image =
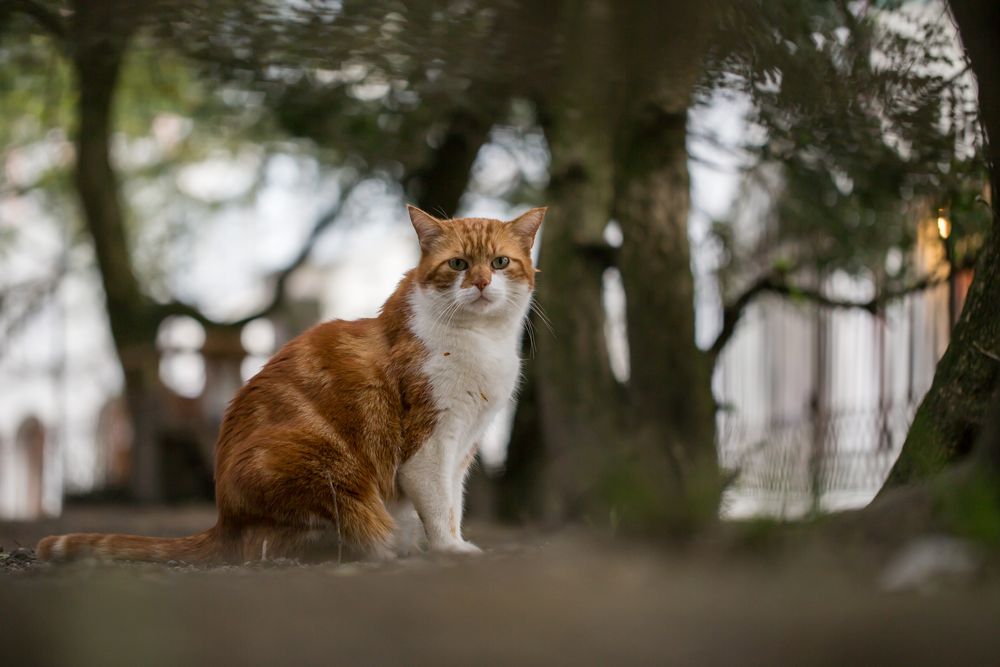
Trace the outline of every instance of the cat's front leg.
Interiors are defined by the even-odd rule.
[[[430,550],[441,552],[464,553],[479,553],[479,548],[462,539],[460,529],[461,514],[456,509],[454,472],[455,462],[455,450],[444,440],[431,439],[399,468],[399,480],[405,494],[413,503],[424,527]],[[461,503],[461,495],[457,503]]]
[[[462,527],[464,512],[465,481],[475,458],[479,445],[473,444],[458,457],[452,478],[452,511],[455,517],[458,538],[464,543],[470,553],[477,553],[482,551],[473,544],[462,537]]]

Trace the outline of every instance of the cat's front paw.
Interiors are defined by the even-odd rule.
[[[438,545],[432,548],[433,552],[444,553],[470,555],[481,554],[483,550],[469,541],[462,540]]]

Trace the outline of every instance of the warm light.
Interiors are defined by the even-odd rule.
[[[944,216],[939,216],[937,219],[937,224],[939,235],[942,239],[946,239],[950,236],[951,230],[951,223],[949,219]]]

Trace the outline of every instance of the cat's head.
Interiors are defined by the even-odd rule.
[[[447,315],[494,317],[523,315],[534,288],[536,271],[531,261],[531,249],[545,213],[545,208],[535,208],[508,222],[483,218],[438,219],[417,208],[408,206],[409,215],[420,242],[421,260],[415,271],[415,277],[421,293],[431,300],[436,310],[441,310]]]

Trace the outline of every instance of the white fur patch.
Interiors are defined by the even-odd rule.
[[[479,550],[462,539],[461,526],[466,462],[491,421],[511,398],[520,373],[519,348],[524,320],[530,303],[530,291],[526,284],[507,281],[499,271],[482,294],[474,287],[462,289],[458,277],[450,289],[442,291],[417,287],[411,297],[412,314],[411,329],[429,351],[424,367],[439,414],[435,430],[418,452],[400,468],[400,482],[420,515],[431,548],[436,550],[469,552]]]
[[[57,560],[65,557],[67,552],[67,547],[68,535],[61,535],[52,543],[52,557]]]

